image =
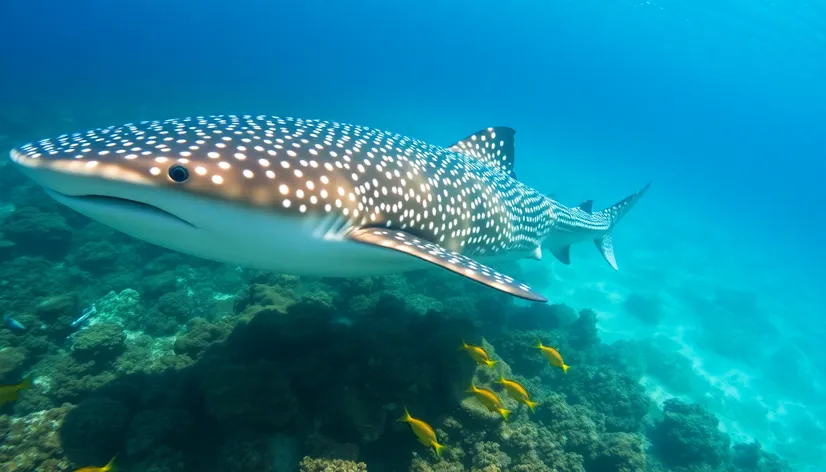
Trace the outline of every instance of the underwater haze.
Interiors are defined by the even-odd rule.
[[[619,270],[614,272],[590,241],[572,246],[569,266],[551,255],[495,267],[530,284],[551,300],[548,307],[518,300],[439,269],[356,279],[309,278],[244,269],[183,255],[127,237],[59,205],[5,160],[0,170],[0,412],[0,466],[9,471],[56,471],[103,465],[117,454],[123,471],[512,471],[816,471],[826,467],[825,251],[819,236],[826,231],[826,4],[801,0],[527,1],[281,1],[148,0],[139,2],[27,0],[0,5],[0,152],[56,135],[133,122],[215,114],[270,115],[331,120],[388,130],[446,147],[487,126],[515,128],[515,173],[519,181],[573,208],[588,199],[601,211],[652,182],[652,186],[612,233]],[[557,348],[571,369],[566,373],[535,348],[538,340]],[[399,421],[405,409],[434,428],[434,439]],[[510,417],[469,389],[470,383],[499,394]],[[539,406],[520,400],[503,378],[519,381]],[[471,350],[457,351],[464,340],[497,361],[489,366]]]

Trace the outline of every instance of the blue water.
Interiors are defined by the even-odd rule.
[[[0,102],[5,114],[36,125],[28,139],[128,121],[214,113],[264,113],[340,120],[389,129],[447,145],[484,126],[507,125],[517,129],[516,172],[523,181],[570,204],[593,197],[601,208],[653,181],[651,192],[618,229],[615,241],[621,273],[608,273],[593,247],[576,247],[573,266],[558,269],[559,299],[591,306],[631,292],[656,293],[670,301],[673,319],[669,334],[713,329],[712,314],[690,309],[689,297],[708,297],[718,288],[756,294],[762,315],[782,333],[765,351],[783,350],[802,367],[790,382],[771,377],[771,372],[789,367],[762,363],[737,387],[740,398],[766,397],[764,409],[782,420],[777,406],[795,402],[818,412],[817,395],[795,396],[802,383],[822,394],[826,383],[826,354],[816,347],[826,331],[823,319],[826,252],[823,248],[826,162],[826,4],[796,0],[782,2],[717,0],[631,1],[344,1],[332,0],[215,2],[150,0],[139,2],[30,0],[2,5]],[[702,343],[689,334],[682,340],[698,361],[725,373],[740,368],[737,362],[702,352]],[[607,335],[633,335],[633,324],[617,316],[604,322]],[[741,427],[782,450],[784,440],[768,429]],[[601,290],[576,291],[600,277]],[[750,325],[753,313],[745,309],[736,323]],[[824,418],[815,416],[806,420],[822,429]],[[708,374],[712,384],[725,375]],[[717,413],[735,415],[722,405]]]
[[[261,112],[326,117],[381,126],[440,142],[452,142],[477,127],[502,123],[519,130],[519,165],[537,187],[592,196],[619,196],[648,178],[657,181],[660,203],[666,198],[709,208],[713,215],[747,226],[770,247],[782,236],[785,247],[809,246],[811,212],[824,200],[817,181],[826,169],[823,112],[826,108],[825,7],[785,1],[781,6],[748,2],[616,2],[607,8],[600,2],[348,2],[312,0],[305,2],[243,2],[231,8],[222,2],[123,2],[89,1],[71,5],[45,1],[8,2],[2,36],[5,75],[0,97],[7,106],[45,113],[64,107],[82,107],[91,113],[103,109],[130,117],[218,111]],[[103,117],[90,117],[90,125],[108,121]]]

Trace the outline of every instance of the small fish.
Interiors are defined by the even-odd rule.
[[[397,421],[409,423],[412,430],[417,437],[420,443],[428,447],[433,447],[438,457],[441,457],[441,451],[446,447],[438,443],[434,430],[429,424],[419,419],[413,418],[405,407],[403,416]]]
[[[566,375],[570,366],[566,365],[565,364],[561,355],[557,350],[551,347],[544,346],[540,340],[535,347],[540,349],[541,353],[546,357],[552,366],[561,368]]]
[[[86,308],[82,313],[80,317],[73,321],[71,324],[72,327],[76,327],[84,323],[88,319],[92,316],[96,314],[96,307],[93,303],[91,306]]]
[[[13,331],[25,331],[26,327],[21,323],[12,317],[8,315],[3,315],[3,322],[5,327]]]
[[[480,346],[469,345],[462,340],[462,345],[458,350],[465,350],[473,359],[477,364],[481,365],[485,365],[492,368],[497,361],[490,359],[486,351]]]
[[[19,392],[22,390],[30,388],[32,384],[32,377],[30,375],[20,382],[16,384],[0,384],[0,406],[4,405],[7,403],[17,401]]]
[[[117,455],[111,459],[107,464],[102,467],[90,466],[78,469],[74,472],[113,472],[115,469],[115,460],[117,457]]]
[[[535,406],[539,404],[530,400],[530,395],[524,387],[515,381],[506,379],[500,375],[500,379],[496,382],[502,385],[512,398],[519,402],[527,405],[533,413]]]
[[[491,412],[499,412],[506,422],[511,411],[504,408],[498,396],[493,392],[487,389],[476,387],[472,382],[467,391],[469,393],[473,393],[480,402]]]

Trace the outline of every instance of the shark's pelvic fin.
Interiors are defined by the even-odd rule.
[[[450,150],[482,161],[489,165],[498,168],[516,180],[514,169],[514,140],[515,130],[507,127],[494,127],[481,130],[450,146]]]
[[[611,235],[610,234],[595,240],[594,241],[598,249],[605,259],[614,270],[618,270],[618,267],[615,256],[613,246]]]
[[[537,246],[535,250],[531,252],[530,256],[529,257],[534,260],[539,261],[543,260],[542,259],[542,251],[541,246]]]
[[[580,209],[588,213],[592,213],[593,211],[593,200],[587,200],[583,202],[579,205]]]
[[[570,245],[561,248],[553,249],[552,252],[557,259],[564,264],[569,265],[570,263]]]
[[[362,243],[383,247],[405,253],[441,267],[485,285],[521,298],[539,302],[548,302],[547,298],[536,292],[526,285],[458,253],[448,250],[434,243],[416,237],[403,231],[377,228],[361,228],[348,233],[349,238]]]

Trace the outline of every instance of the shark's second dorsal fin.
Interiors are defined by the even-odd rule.
[[[377,228],[361,228],[351,232],[347,235],[352,240],[401,252],[426,261],[490,287],[521,298],[539,302],[546,302],[549,300],[533,290],[528,286],[487,266],[481,264],[463,255],[449,250],[429,241],[421,239],[403,231]]]
[[[477,159],[508,174],[512,178],[516,178],[514,171],[514,140],[515,130],[508,127],[493,127],[481,130],[450,146],[449,150]]]

